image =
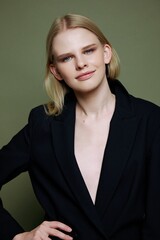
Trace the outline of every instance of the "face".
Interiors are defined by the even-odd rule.
[[[83,28],[77,28],[73,29],[69,29],[64,31],[60,33],[54,38],[52,48],[53,53],[55,61],[50,67],[51,72],[54,74],[55,78],[59,81],[64,80],[69,87],[73,89],[73,91],[78,92],[84,92],[91,91],[97,88],[106,83],[105,64],[109,63],[111,59],[111,50],[110,46],[106,45],[102,45],[97,36],[88,30]]]

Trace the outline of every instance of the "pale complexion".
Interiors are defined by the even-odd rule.
[[[109,45],[102,45],[96,35],[89,31],[83,28],[72,29],[64,30],[55,37],[53,47],[53,52],[55,59],[55,63],[51,67],[51,71],[59,81],[64,80],[68,86],[73,89],[77,99],[75,133],[75,155],[78,165],[87,187],[93,203],[95,203],[98,185],[101,169],[104,152],[108,137],[110,123],[115,107],[115,97],[110,91],[106,77],[105,68],[105,64],[109,63],[111,59],[111,49]]]
[[[60,222],[54,221],[45,221],[36,228],[29,232],[25,232],[17,235],[12,239],[15,240],[50,240],[52,239],[48,237],[50,236],[55,236],[61,239],[66,240],[72,240],[73,238],[67,235],[67,232],[71,232],[72,229],[68,226]],[[65,235],[61,230],[65,231],[66,233]]]
[[[95,203],[97,190],[101,169],[104,152],[108,137],[110,123],[115,107],[115,98],[109,88],[105,72],[105,64],[109,63],[111,59],[111,49],[109,45],[102,45],[96,36],[91,32],[82,28],[77,28],[63,31],[56,36],[53,42],[53,54],[55,58],[55,62],[50,67],[50,69],[58,81],[64,80],[68,86],[72,88],[75,93],[77,99],[75,133],[75,155],[78,165],[87,187],[93,203]],[[60,222],[54,221],[49,222],[45,221],[36,228],[29,232],[22,233],[15,236],[12,240],[50,240],[49,236],[54,236],[64,240],[71,240],[72,238],[68,234],[72,229],[68,226]]]

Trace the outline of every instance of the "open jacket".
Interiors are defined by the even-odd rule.
[[[37,198],[45,212],[45,219],[50,221],[55,220],[65,223],[72,227],[72,234],[76,240],[160,240],[160,108],[153,104],[143,100],[134,97],[129,94],[118,80],[110,82],[111,91],[116,95],[116,104],[115,111],[110,124],[110,131],[104,154],[102,168],[96,198],[95,205],[92,201],[84,181],[77,164],[74,154],[74,142],[75,112],[76,100],[73,93],[66,94],[64,111],[58,116],[49,116],[45,113],[43,105],[32,110],[30,114],[28,124],[11,140],[9,144],[3,147],[0,152],[0,186],[1,186],[22,172],[28,171],[32,182],[33,188]],[[11,240],[16,234],[24,231],[0,203],[0,240]],[[92,159],[90,161],[92,165]]]

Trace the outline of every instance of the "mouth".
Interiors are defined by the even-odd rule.
[[[96,70],[92,71],[89,71],[81,74],[76,77],[77,80],[82,80],[80,81],[85,80],[86,80],[90,78],[94,75],[95,71]]]

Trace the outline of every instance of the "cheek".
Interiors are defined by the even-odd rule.
[[[66,64],[58,68],[59,72],[61,76],[64,80],[67,79],[73,78],[72,77],[74,74],[73,70],[73,66],[70,64]]]
[[[105,60],[104,53],[97,53],[94,57],[94,59],[92,59],[92,63],[98,66],[105,65]]]
[[[62,77],[66,75],[67,71],[66,72],[66,67],[64,66],[59,66],[57,67],[58,71]]]

